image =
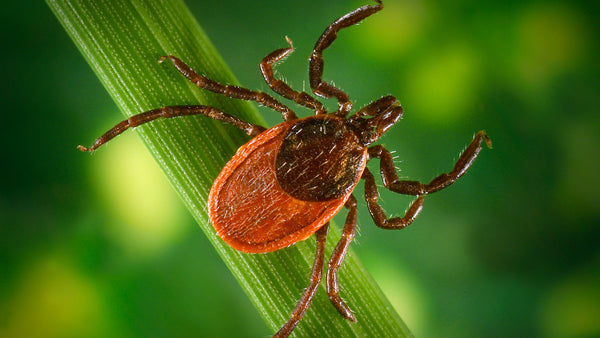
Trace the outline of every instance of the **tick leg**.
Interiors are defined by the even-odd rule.
[[[314,94],[325,98],[336,97],[339,107],[335,115],[344,116],[352,109],[352,104],[349,100],[348,95],[343,91],[330,84],[323,81],[322,78],[324,68],[323,51],[330,46],[336,38],[338,31],[342,29],[358,23],[367,17],[382,9],[383,6],[380,0],[375,0],[379,5],[371,6],[363,6],[341,17],[328,26],[316,43],[309,60],[309,72],[310,84]]]
[[[326,112],[324,107],[321,103],[305,92],[299,92],[294,90],[283,81],[275,78],[273,71],[273,64],[279,62],[292,53],[294,49],[291,40],[287,37],[286,37],[289,47],[276,50],[265,57],[260,64],[261,72],[265,80],[271,89],[282,96],[310,109],[315,110],[317,114],[323,114]]]
[[[172,55],[160,57],[161,62],[168,57],[177,70],[189,80],[201,88],[232,98],[253,101],[270,108],[281,113],[286,121],[297,119],[297,117],[292,110],[269,95],[263,92],[259,92],[236,86],[230,85],[225,85],[212,80],[204,76],[199,75],[186,64],[183,61]]]
[[[113,138],[128,129],[134,127],[150,122],[159,118],[169,118],[194,115],[202,115],[231,124],[243,130],[249,135],[256,135],[265,130],[265,128],[260,126],[249,123],[210,106],[197,105],[195,106],[170,106],[152,110],[132,116],[116,125],[97,139],[95,141],[92,146],[88,148],[80,145],[77,147],[82,151],[93,151]]]
[[[402,229],[411,224],[421,211],[423,203],[423,195],[419,195],[417,199],[413,202],[403,217],[388,218],[381,207],[377,202],[379,195],[373,174],[366,168],[363,173],[362,177],[365,181],[365,198],[367,203],[367,207],[374,221],[377,226],[386,229]]]
[[[357,216],[357,203],[356,198],[352,194],[344,206],[349,209],[341,238],[334,250],[328,263],[327,276],[327,292],[331,302],[343,317],[352,321],[356,323],[356,319],[352,312],[339,295],[339,289],[337,277],[337,272],[345,257],[348,248],[355,235]]]
[[[484,140],[489,149],[492,145],[491,140],[484,131],[479,131],[474,137],[472,141],[460,156],[453,169],[448,173],[444,173],[433,179],[430,183],[424,184],[418,181],[408,181],[399,179],[396,172],[391,154],[382,145],[373,146],[368,149],[369,158],[380,158],[380,167],[383,183],[386,188],[398,193],[410,195],[424,195],[438,191],[452,184],[466,172],[475,160],[482,148],[481,144]]]
[[[290,318],[273,337],[287,337],[297,325],[304,315],[310,305],[320,283],[322,276],[322,272],[324,261],[325,242],[329,226],[329,221],[316,232],[316,252],[309,285],[295,307],[291,314]]]

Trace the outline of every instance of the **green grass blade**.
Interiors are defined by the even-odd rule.
[[[183,2],[175,0],[85,1],[47,0],[47,2],[120,109],[127,116],[166,105],[197,104],[213,105],[245,120],[262,124],[262,120],[253,104],[216,95],[198,89],[178,74],[168,62],[157,64],[160,55],[173,54],[190,64],[200,73],[220,82],[235,84],[235,79]],[[203,117],[194,117],[155,122],[135,129],[199,224],[273,332],[285,322],[307,284],[314,253],[314,238],[280,251],[268,254],[243,254],[232,249],[218,238],[208,220],[206,212],[206,199],[212,183],[225,163],[248,138],[238,130]],[[352,323],[343,319],[329,303],[324,288],[320,288],[313,304],[300,324],[293,333],[297,336],[395,336],[411,336],[410,332],[351,250],[339,274],[343,297],[355,312],[359,323]],[[340,231],[334,228],[329,232],[328,254],[339,237]]]

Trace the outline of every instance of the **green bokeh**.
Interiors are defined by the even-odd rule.
[[[354,248],[417,336],[598,336],[600,331],[600,206],[595,194],[600,187],[600,75],[598,61],[598,6],[592,2],[456,2],[386,1],[386,9],[359,26],[344,31],[326,55],[325,77],[345,89],[358,107],[386,93],[398,96],[406,110],[404,119],[380,141],[396,153],[401,177],[426,180],[448,169],[476,130],[485,129],[494,140],[494,150],[485,149],[469,173],[450,189],[427,197],[423,213],[411,227],[398,233],[375,228],[362,202],[359,211],[360,232]],[[0,15],[4,46],[2,56],[2,174],[0,200],[0,336],[227,336],[263,336],[269,331],[225,267],[166,184],[132,132],[90,157],[76,151],[75,145],[88,142],[122,117],[44,2],[8,4]],[[320,32],[335,18],[364,3],[225,1],[215,3],[189,2],[190,7],[241,83],[251,88],[266,90],[257,66],[264,54],[284,46],[287,34],[297,49],[277,70],[294,88],[307,87],[307,57]],[[383,192],[383,205],[390,214],[400,215],[411,199]],[[265,110],[269,123],[277,123],[280,117]],[[112,121],[95,113],[114,111]],[[113,172],[130,172],[131,177],[117,177]]]

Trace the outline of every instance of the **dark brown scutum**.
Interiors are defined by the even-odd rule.
[[[366,158],[366,149],[358,144],[356,136],[350,129],[346,127],[345,120],[329,115],[318,115],[300,120],[289,129],[282,142],[275,164],[278,182],[284,191],[295,198],[305,201],[326,201],[340,198],[351,192],[360,178]]]

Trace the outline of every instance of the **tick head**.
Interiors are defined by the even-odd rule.
[[[403,110],[399,102],[392,96],[386,96],[364,107],[352,116],[348,118],[347,123],[357,135],[362,145],[367,146],[373,143],[399,120],[403,114]]]

